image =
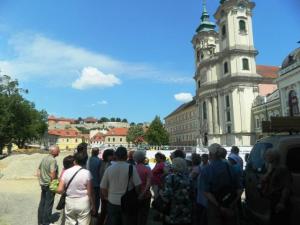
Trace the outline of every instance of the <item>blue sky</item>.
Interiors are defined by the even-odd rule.
[[[107,1],[101,0],[0,0],[0,67],[3,74],[8,74],[19,80],[21,86],[29,89],[28,98],[35,103],[38,109],[45,109],[50,114],[67,117],[115,117],[126,118],[130,121],[139,122],[151,121],[157,115],[164,117],[176,108],[189,96],[181,93],[195,94],[195,85],[192,78],[194,74],[194,56],[191,40],[199,23],[201,14],[201,0],[111,0]],[[259,52],[256,63],[268,65],[280,65],[284,57],[292,50],[300,45],[295,42],[300,41],[300,18],[299,14],[300,4],[298,0],[283,1],[279,0],[257,0],[253,15],[254,38],[255,46]],[[219,3],[219,0],[208,0],[208,8],[211,18]]]

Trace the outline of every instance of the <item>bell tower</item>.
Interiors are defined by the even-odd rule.
[[[229,74],[232,76],[238,75],[257,76],[256,71],[256,65],[255,58],[258,53],[254,46],[253,38],[252,21],[252,11],[255,6],[255,3],[249,0],[221,0],[220,5],[217,10],[214,16],[217,22],[219,29],[219,36],[220,52],[223,52],[223,62],[222,68],[224,75]]]

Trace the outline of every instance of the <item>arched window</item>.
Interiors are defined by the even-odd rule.
[[[226,36],[226,26],[224,24],[222,27],[222,38],[225,38]]]
[[[292,89],[289,93],[289,102],[290,116],[294,116],[299,114],[299,109],[298,102],[297,93],[293,90]]]
[[[228,63],[226,61],[224,64],[224,74],[227,74],[228,72]]]
[[[247,58],[243,58],[242,60],[243,70],[249,70],[249,60]]]
[[[239,20],[239,28],[240,32],[241,32],[245,33],[246,31],[246,22],[243,20]]]
[[[207,111],[206,102],[203,102],[203,119],[207,119]]]

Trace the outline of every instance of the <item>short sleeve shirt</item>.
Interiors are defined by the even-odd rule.
[[[92,178],[91,174],[90,173],[87,169],[81,169],[76,175],[70,184],[67,190],[67,196],[71,198],[77,198],[86,197],[87,195],[87,187],[88,183]],[[64,180],[65,188],[73,176],[81,167],[77,165],[65,170],[65,171],[62,177],[63,182]]]
[[[156,164],[152,171],[153,176],[152,179],[152,183],[155,185],[161,186],[162,184],[162,178],[164,173],[164,169],[165,165],[164,162],[161,162]]]
[[[39,166],[40,174],[39,180],[40,184],[40,185],[45,186],[49,186],[50,182],[51,182],[51,178],[50,174],[53,172],[58,172],[58,168],[57,163],[55,159],[52,155],[51,156],[50,154],[45,157],[44,157]]]
[[[214,160],[206,167],[202,169],[201,177],[203,184],[203,191],[205,192],[209,192],[213,193],[220,189],[221,188],[227,185],[233,185],[236,189],[240,189],[241,188],[239,180],[239,178],[235,172],[234,171],[232,167],[227,161],[219,160]]]
[[[121,161],[123,162],[118,161],[106,169],[106,170],[101,181],[100,187],[103,189],[107,189],[108,191],[108,201],[112,204],[117,205],[121,205],[121,197],[125,194],[127,187],[129,175],[129,164],[126,162]],[[141,184],[141,180],[139,176],[135,167],[133,165],[133,171],[131,180],[130,180],[128,189],[130,190],[137,186]]]
[[[152,179],[152,174],[151,169],[142,164],[137,164],[136,167],[138,174],[141,180],[141,190],[144,191],[146,187],[147,181],[148,178]],[[151,195],[150,188],[144,193],[146,193],[145,196],[146,198],[151,197]]]

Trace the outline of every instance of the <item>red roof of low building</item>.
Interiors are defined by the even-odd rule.
[[[63,137],[80,137],[82,136],[78,131],[74,130],[64,130],[58,129],[54,129],[52,130],[48,130],[48,134],[51,135],[53,135]]]
[[[84,122],[89,123],[96,123],[98,120],[96,118],[90,117],[88,117],[84,119]]]
[[[62,117],[58,118],[52,115],[53,116],[49,116],[48,119],[48,120],[52,120],[57,122],[60,121],[64,121],[72,123],[75,123],[76,120],[75,119],[67,118]]]
[[[127,136],[128,130],[128,128],[114,128],[110,130],[109,130],[105,136]]]
[[[103,134],[99,132],[95,134],[91,139],[93,141],[99,141],[104,140],[104,134]]]
[[[259,65],[258,64],[256,68],[257,70],[257,74],[258,74],[266,78],[272,78],[274,79],[278,77],[278,72],[280,68],[281,67],[273,66]]]

